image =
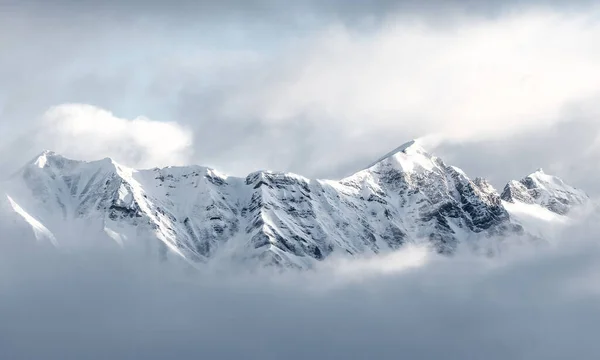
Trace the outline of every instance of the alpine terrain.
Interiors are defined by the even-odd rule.
[[[540,170],[518,181],[510,181],[500,194],[483,178],[471,179],[461,170],[430,154],[414,140],[401,146],[359,172],[340,180],[313,180],[290,173],[263,171],[254,172],[244,178],[228,176],[210,168],[198,166],[173,167],[137,170],[123,166],[110,159],[88,162],[71,160],[46,150],[3,182],[0,210],[5,212],[3,228],[23,238],[32,237],[59,247],[83,245],[87,238],[101,239],[124,248],[140,245],[159,258],[181,257],[194,265],[225,259],[264,265],[300,268],[308,268],[334,254],[349,256],[387,252],[409,243],[428,243],[439,253],[451,255],[462,241],[475,246],[483,240],[514,236],[535,239],[544,238],[543,230],[547,224],[566,221],[571,210],[590,201],[585,193]]]

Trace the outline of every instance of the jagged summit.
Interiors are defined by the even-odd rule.
[[[45,167],[50,159],[59,157],[63,157],[59,155],[58,154],[51,150],[43,150],[43,151],[32,159],[26,164],[32,164],[37,166],[41,168]]]
[[[52,150],[46,149],[42,151],[37,157],[50,156],[54,156],[58,155],[57,153]]]
[[[505,187],[501,195],[502,200],[512,203],[537,204],[559,215],[566,215],[574,207],[586,204],[589,200],[589,196],[585,192],[567,184],[559,177],[547,174],[540,168],[519,181],[511,180]]]
[[[387,153],[381,157],[376,161],[373,163],[376,163],[396,154],[396,153],[401,152],[409,153],[414,152],[426,152],[418,142],[418,139],[413,139],[403,144],[391,151]]]
[[[88,161],[71,159],[64,156],[51,150],[44,150],[27,163],[26,163],[25,167],[33,165],[34,166],[40,168],[50,167],[59,168],[69,165],[73,166],[78,165],[91,163],[102,164],[112,164],[123,167],[111,158],[105,157],[104,159]]]
[[[414,155],[419,154],[426,157],[431,157],[423,147],[419,143],[419,139],[414,139],[407,142],[387,153],[366,167],[366,169],[370,168],[382,162],[394,157],[400,153],[407,155]]]
[[[405,143],[377,159],[364,169],[368,169],[380,163],[384,162],[395,161],[407,165],[405,159],[414,158],[415,162],[424,165],[428,159],[435,158],[425,150],[420,144],[419,139],[414,139]],[[73,165],[109,163],[122,168],[127,168],[109,157],[97,160],[77,160],[68,158],[52,150],[44,150],[36,156],[25,165],[34,165],[40,168],[48,166],[57,167],[61,167],[68,163]],[[169,166],[162,168],[156,167],[152,169],[156,171],[159,170],[169,171],[175,173],[192,168],[213,172],[220,177],[227,178],[232,178],[232,176],[222,173],[217,170],[207,167],[199,165],[185,165],[183,166]],[[259,175],[263,174],[292,177],[308,181],[310,180],[301,175],[293,173],[273,170],[264,169],[255,171],[247,176]],[[407,171],[415,165],[411,166],[406,166]],[[425,167],[431,167],[430,163]]]

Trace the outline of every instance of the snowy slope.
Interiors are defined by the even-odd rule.
[[[586,205],[590,204],[590,199],[586,193],[567,184],[560,178],[544,173],[541,168],[518,181],[512,180],[505,187],[501,195],[504,205],[514,222],[519,224],[528,229],[529,233],[540,238],[550,238],[558,230],[570,222],[569,214],[574,210],[579,209]]]
[[[428,243],[439,253],[452,254],[461,241],[476,243],[483,238],[527,234],[526,221],[513,219],[511,211],[522,203],[550,209],[559,218],[566,214],[565,208],[585,203],[587,196],[549,175],[535,173],[519,182],[511,182],[500,196],[492,186],[483,179],[469,179],[463,171],[430,154],[414,140],[385,155],[367,168],[339,181],[312,180],[290,173],[262,171],[251,173],[246,178],[231,177],[202,166],[170,167],[161,169],[135,170],[120,165],[110,159],[88,162],[70,160],[49,151],[44,152],[27,164],[3,184],[3,208],[32,230],[37,239],[61,246],[79,246],[89,240],[102,241],[126,248],[141,248],[163,259],[175,255],[197,265],[224,259],[275,266],[306,268],[334,254],[350,256],[390,251],[408,243]]]
[[[515,203],[536,204],[547,209],[552,212],[561,215],[565,215],[574,207],[582,205],[589,201],[588,195],[584,192],[569,185],[565,184],[563,180],[555,176],[545,174],[542,169],[538,169],[537,171],[518,181],[512,181],[507,184],[502,193],[502,199],[508,202]]]

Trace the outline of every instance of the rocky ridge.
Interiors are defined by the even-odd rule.
[[[77,234],[73,224],[81,224],[87,233],[105,237],[125,247],[137,242],[143,242],[162,259],[177,255],[194,264],[208,263],[216,258],[227,258],[274,266],[306,268],[334,254],[351,256],[380,253],[397,249],[407,243],[426,243],[441,254],[452,254],[461,242],[476,242],[480,239],[511,235],[526,236],[529,230],[513,218],[506,204],[520,203],[542,207],[560,216],[566,216],[573,207],[583,205],[589,200],[585,193],[566,184],[558,178],[538,171],[518,181],[510,181],[500,195],[484,178],[471,179],[461,170],[430,154],[414,140],[396,149],[359,172],[340,180],[312,180],[290,173],[264,171],[254,172],[243,178],[228,176],[209,168],[198,166],[173,167],[137,170],[122,166],[110,159],[88,162],[71,160],[46,150],[3,184],[11,211],[31,227],[38,238],[53,238],[58,245],[70,234]]]

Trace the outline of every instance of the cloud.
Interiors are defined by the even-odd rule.
[[[464,141],[446,141],[437,145],[435,151],[444,155],[444,160],[462,168],[469,174],[486,175],[496,187],[501,189],[509,179],[519,179],[539,168],[563,178],[566,182],[582,189],[594,196],[600,195],[598,184],[599,175],[593,165],[600,161],[600,148],[596,140],[600,135],[600,124],[593,112],[583,112],[584,116],[575,111],[562,117],[560,122],[546,126],[517,133],[509,137],[480,140],[475,138]]]
[[[65,156],[77,159],[101,159],[105,157],[110,157],[123,164],[135,167],[146,167],[176,165],[188,162],[193,139],[191,132],[176,123],[160,122],[141,117],[130,120],[117,117],[110,112],[90,105],[78,104],[67,104],[54,107],[47,111],[42,118],[35,136],[34,144],[59,152]]]
[[[567,3],[556,0],[529,0],[525,1],[511,0],[504,1],[496,0],[432,0],[425,3],[414,0],[375,0],[367,2],[359,1],[330,0],[326,1],[308,0],[291,3],[279,0],[225,0],[217,2],[204,0],[175,0],[171,3],[167,4],[159,0],[148,1],[132,0],[125,2],[114,0],[108,0],[101,3],[91,0],[72,1],[68,0],[55,0],[51,3],[38,0],[4,0],[9,9],[25,11],[38,14],[49,13],[55,16],[88,16],[91,12],[104,18],[109,17],[127,20],[145,18],[178,21],[249,21],[265,21],[281,23],[285,20],[289,26],[300,26],[318,21],[325,21],[335,19],[357,26],[365,19],[380,19],[394,13],[403,13],[413,16],[440,18],[449,13],[463,12],[493,17],[503,13],[530,7],[553,7],[564,11],[578,10],[594,2],[588,0],[578,0]]]
[[[561,359],[570,356],[582,359],[595,359],[600,350],[596,337],[600,315],[598,279],[600,275],[597,219],[593,218],[557,236],[557,241],[544,247],[524,246],[510,247],[497,258],[480,258],[464,253],[450,259],[431,254],[423,258],[416,249],[402,250],[392,257],[398,262],[390,272],[390,262],[358,261],[354,272],[346,262],[344,269],[324,268],[314,272],[282,274],[213,274],[188,271],[115,250],[90,248],[70,253],[5,237],[0,243],[0,317],[0,349],[3,357],[14,359],[43,357],[47,359],[81,358],[98,359],[189,357],[197,356],[227,359],[374,358],[383,359],[412,358]]]
[[[566,15],[553,11],[538,10],[490,19],[466,17],[462,23],[451,28],[436,28],[417,20],[389,20],[370,32],[358,32],[344,25],[332,26],[289,46],[277,57],[249,65],[244,72],[236,72],[235,79],[243,77],[246,81],[229,81],[226,73],[217,87],[199,91],[193,81],[184,86],[179,98],[179,118],[184,122],[191,116],[201,124],[216,127],[240,128],[240,134],[232,133],[225,154],[251,154],[246,167],[234,166],[248,172],[260,160],[275,168],[300,172],[307,175],[336,176],[346,175],[336,167],[354,171],[388,150],[413,137],[437,135],[449,140],[466,142],[474,140],[486,141],[546,131],[547,127],[583,116],[589,119],[600,114],[598,107],[590,105],[600,92],[596,79],[600,78],[598,50],[593,41],[600,33],[600,27],[593,14]],[[262,143],[286,151],[274,159],[267,158],[256,144]],[[220,149],[215,138],[201,144]],[[225,156],[219,156],[220,163],[230,166]],[[282,155],[290,152],[290,159]]]
[[[449,146],[435,148],[436,154],[466,168],[468,175],[494,177],[497,187],[538,167],[558,169],[562,177],[577,174],[573,181],[595,187],[600,173],[564,154],[551,163],[546,154],[556,154],[556,145],[540,139],[557,140],[557,128],[574,132],[582,125],[589,134],[599,129],[597,103],[599,78],[597,7],[583,0],[572,7],[550,2],[484,2],[485,12],[467,10],[481,6],[468,1],[455,1],[447,8],[414,4],[410,2],[380,1],[343,7],[341,2],[308,2],[284,9],[305,19],[300,26],[274,21],[252,22],[252,12],[267,16],[280,12],[282,5],[257,2],[237,7],[232,2],[202,9],[224,22],[199,21],[203,4],[169,8],[156,2],[139,9],[134,1],[120,6],[85,2],[53,12],[54,16],[40,16],[26,12],[0,20],[0,34],[14,34],[1,40],[0,64],[0,138],[16,167],[28,159],[21,156],[32,148],[39,153],[41,145],[24,140],[40,115],[53,105],[65,103],[94,104],[130,120],[141,114],[151,119],[177,123],[195,135],[186,161],[214,167],[240,177],[259,168],[297,172],[309,177],[338,178],[352,173],[409,139],[435,134],[462,146],[464,153]],[[72,21],[61,21],[70,10],[82,14],[103,5],[105,10],[135,15],[136,21],[119,21],[117,16],[85,21],[76,15]],[[573,136],[561,143],[565,153],[576,155],[582,141]],[[387,14],[369,20],[368,12]],[[521,149],[519,153],[508,151],[502,145]],[[598,151],[590,147],[591,162]],[[190,23],[182,12],[198,20]],[[334,15],[341,10],[355,15]],[[420,11],[395,11],[404,7]]]

